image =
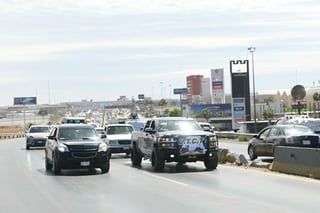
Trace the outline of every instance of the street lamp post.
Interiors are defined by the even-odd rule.
[[[253,86],[253,101],[254,105],[253,103],[254,107],[253,105],[254,109],[254,130],[256,134],[257,131],[256,116],[256,105],[255,90],[255,83],[254,68],[254,54],[253,54],[256,48],[254,47],[249,47],[248,49],[252,56],[252,70]]]

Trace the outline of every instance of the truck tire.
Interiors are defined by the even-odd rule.
[[[162,171],[164,168],[165,164],[165,160],[163,155],[164,154],[160,152],[156,149],[154,149],[152,155],[152,160],[151,158],[152,164],[152,165],[155,171]]]
[[[137,149],[136,145],[134,143],[131,151],[131,158],[132,166],[140,166],[142,161],[142,157],[138,150]]]
[[[211,171],[217,168],[218,163],[218,159],[217,155],[215,155],[211,157],[207,156],[204,161],[204,164],[207,170]]]
[[[53,172],[55,175],[59,175],[61,172],[61,168],[59,160],[58,161],[57,157],[55,153],[53,153],[53,158],[52,156],[53,160],[52,162],[53,166]]]
[[[104,174],[104,173],[108,173],[110,169],[110,159],[108,159],[107,163],[100,168],[101,169],[101,173]]]

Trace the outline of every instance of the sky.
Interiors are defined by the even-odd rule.
[[[167,98],[180,98],[173,94],[173,88],[186,88],[186,75],[202,75],[210,78],[210,69],[224,68],[225,93],[231,93],[229,60],[250,60],[250,73],[253,55],[254,61],[255,88],[257,92],[264,90],[291,89],[296,83],[308,88],[320,85],[320,70],[318,61],[320,57],[320,0],[270,0],[266,1],[254,0],[174,0],[0,0],[0,105],[13,105],[13,97],[37,97],[38,104],[52,104],[80,100],[109,101],[115,100],[120,96],[137,99],[139,93],[154,99]],[[252,55],[248,50],[249,46],[256,48]],[[252,78],[250,82],[252,90]]]

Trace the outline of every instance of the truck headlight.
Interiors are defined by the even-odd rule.
[[[175,137],[171,137],[166,136],[162,137],[159,137],[158,140],[159,143],[168,142],[174,142],[172,143],[177,142],[177,138]]]
[[[98,152],[106,152],[107,150],[107,145],[105,143],[101,143],[99,146]]]
[[[209,136],[208,138],[209,146],[217,146],[218,144],[217,137],[215,136]]]
[[[63,144],[59,144],[58,147],[59,152],[69,152],[69,150],[67,146]]]

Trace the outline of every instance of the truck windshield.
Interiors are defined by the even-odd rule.
[[[159,121],[159,126],[158,130],[159,132],[168,131],[187,131],[198,130],[202,130],[201,128],[195,121],[191,120],[163,120]]]

